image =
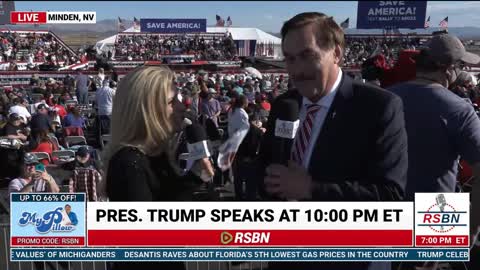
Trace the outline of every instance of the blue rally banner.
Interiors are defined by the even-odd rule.
[[[11,248],[11,261],[469,261],[469,248],[437,248],[433,249],[409,248],[284,248],[159,248],[76,248],[44,248],[40,249],[34,248]]]
[[[140,24],[141,32],[162,33],[185,33],[202,32],[206,32],[207,28],[207,19],[140,19]]]
[[[426,13],[427,1],[358,1],[357,18],[357,29],[386,29],[407,28],[411,29],[420,28],[424,28]]]

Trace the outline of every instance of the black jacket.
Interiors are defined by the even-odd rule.
[[[406,182],[407,164],[407,140],[401,99],[397,96],[380,88],[352,80],[347,74],[343,77],[315,145],[308,169],[314,181],[313,200],[318,201],[387,201],[403,199]],[[271,163],[273,148],[278,147],[274,136],[275,124],[278,112],[278,100],[287,98],[297,100],[300,107],[302,103],[302,96],[295,90],[290,90],[278,98],[273,105],[267,125],[267,130],[260,152],[262,162],[260,170],[264,171],[265,167]],[[289,159],[292,143],[285,145],[285,160]]]
[[[401,99],[397,96],[380,88],[352,80],[348,75],[344,74],[331,107],[327,115],[315,144],[308,170],[314,181],[313,190],[313,201],[391,201],[403,199],[406,183],[408,158],[407,153],[407,140]],[[275,123],[279,110],[278,101],[282,99],[295,99],[302,106],[302,96],[294,89],[278,97],[272,107],[265,135],[260,152],[260,161],[259,175],[264,175],[265,167],[271,163],[273,158],[271,153],[278,153],[275,148],[282,147],[274,137]],[[305,269],[354,270],[386,270],[391,268],[390,263],[386,262],[375,263],[363,262],[329,263],[295,263],[269,263],[269,269]],[[284,160],[288,160],[291,150],[291,142],[283,146]]]
[[[132,147],[125,147],[114,154],[109,163],[107,174],[107,193],[110,201],[175,201],[190,200],[189,193],[191,186],[191,178],[178,176],[170,164],[166,155],[164,154],[155,157],[151,157],[146,155],[136,148]]]
[[[148,157],[136,148],[132,147],[125,147],[118,151],[111,159],[109,163],[107,175],[107,191],[110,201],[170,201],[189,200],[189,190],[186,180],[176,175],[169,163],[166,155],[161,155],[157,157]],[[115,262],[113,266],[114,270],[123,269],[171,269],[175,270],[185,269],[184,262]]]

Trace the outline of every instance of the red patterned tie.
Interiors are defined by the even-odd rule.
[[[312,128],[316,113],[320,110],[321,106],[316,104],[307,105],[307,113],[299,131],[297,133],[294,140],[291,156],[292,160],[296,162],[301,166],[305,157],[305,152],[309,145],[312,132]]]

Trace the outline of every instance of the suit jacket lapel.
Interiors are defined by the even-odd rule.
[[[325,149],[329,142],[336,133],[336,130],[340,121],[336,121],[341,118],[343,113],[346,108],[346,103],[351,96],[353,95],[352,80],[349,76],[344,73],[333,102],[328,112],[319,135],[316,140],[315,144],[308,168],[309,172],[312,174],[311,170],[317,166],[312,166],[312,164],[319,164],[320,158],[322,154],[327,154],[321,150]]]

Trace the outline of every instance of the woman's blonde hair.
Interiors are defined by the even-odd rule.
[[[104,154],[105,166],[104,172],[107,173],[109,161],[114,154],[122,148],[126,146],[131,146],[138,149],[147,155],[157,155],[167,151],[174,132],[167,111],[171,91],[174,77],[173,73],[168,67],[160,67],[147,66],[137,68],[125,76],[120,82],[114,98],[111,119],[111,139]]]

